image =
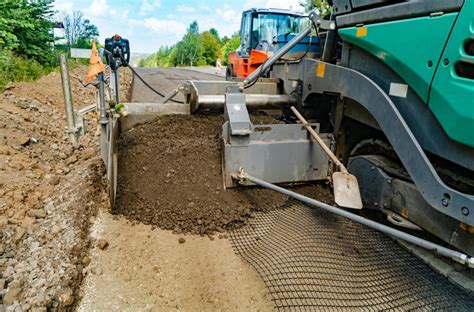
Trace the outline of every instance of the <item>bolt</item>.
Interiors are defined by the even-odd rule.
[[[449,61],[446,57],[443,61],[443,63],[446,67],[449,63]]]
[[[469,215],[469,211],[470,212],[468,208],[466,207],[462,207],[461,211],[464,216],[465,216]]]
[[[388,204],[384,203],[383,206],[385,208],[389,207],[388,206]]]
[[[389,178],[387,181],[388,184],[391,184],[392,182],[391,178],[390,180]]]
[[[443,198],[442,201],[441,200],[443,206],[447,207],[449,204],[449,200],[447,198]]]
[[[377,201],[376,203],[375,201],[374,206],[376,206],[377,208],[378,204]]]
[[[428,66],[430,69],[433,65],[433,63],[430,59],[428,62]]]
[[[375,166],[371,166],[371,170],[375,170]]]

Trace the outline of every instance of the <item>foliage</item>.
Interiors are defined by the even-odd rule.
[[[31,81],[49,72],[58,65],[58,52],[55,48],[53,28],[56,23],[53,19],[55,12],[53,8],[53,0],[0,0],[0,91],[9,81]],[[70,16],[65,17],[64,23],[70,31],[66,33],[68,42],[77,47],[90,47],[90,40],[98,35],[97,27],[91,24],[89,20],[83,18],[82,13],[75,12]]]
[[[228,62],[228,55],[229,53],[234,51],[239,47],[240,43],[240,37],[238,33],[236,33],[231,36],[232,37],[227,39],[223,47],[224,60],[223,63],[225,66]]]
[[[27,59],[17,56],[11,51],[3,49],[0,49],[0,90],[3,90],[7,83],[13,81],[32,81],[36,79],[49,72],[51,68],[50,67],[46,67],[37,61],[33,59]]]
[[[325,17],[329,15],[331,11],[331,6],[330,1],[324,0],[302,0],[304,1],[300,1],[300,5],[305,8],[306,11],[308,12],[314,9],[317,9],[321,17]]]
[[[222,55],[220,45],[218,40],[215,35],[213,35],[210,31],[206,31],[201,34],[201,38],[203,50],[202,56],[204,64],[203,65],[215,63],[216,59],[221,57]]]
[[[67,42],[68,46],[72,47],[81,48],[90,48],[93,39],[94,39],[100,35],[96,26],[90,23],[90,20],[84,19],[82,11],[75,11],[71,14],[63,13],[62,17],[64,28],[65,34],[65,38]]]
[[[138,65],[141,67],[163,67],[186,66],[194,66],[215,65],[217,58],[224,58],[222,64],[226,63],[228,53],[235,50],[239,44],[239,36],[236,34],[230,38],[226,37],[220,38],[218,31],[214,27],[207,31],[199,32],[199,24],[195,21],[189,25],[186,33],[180,41],[171,47],[161,47],[157,52],[152,54],[145,58],[141,59]]]
[[[186,33],[181,41],[177,43],[176,48],[177,49],[176,56],[176,65],[195,65],[197,60],[202,56],[203,52],[203,46],[201,38],[199,33],[199,29],[197,21],[193,21],[188,28]]]
[[[0,46],[4,49],[11,50],[17,55],[39,62],[41,64],[45,64],[52,65],[54,55],[50,44],[55,40],[51,30],[53,24],[51,21],[53,15],[52,4],[53,0],[39,0],[35,1],[15,0],[2,0],[0,3],[0,10],[1,14],[0,23]]]

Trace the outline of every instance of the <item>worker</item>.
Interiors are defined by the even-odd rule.
[[[221,72],[221,67],[222,67],[220,58],[217,58],[216,63],[216,69],[215,73],[218,74],[222,73]]]

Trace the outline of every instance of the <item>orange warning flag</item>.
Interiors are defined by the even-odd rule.
[[[96,75],[102,72],[105,72],[105,66],[102,62],[101,58],[100,58],[98,50],[96,46],[95,39],[92,44],[92,48],[88,71],[86,78],[86,82],[89,82],[95,79]]]

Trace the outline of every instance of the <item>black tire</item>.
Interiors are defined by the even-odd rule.
[[[233,65],[232,64],[228,64],[226,68],[226,80],[229,81],[230,81],[235,77],[233,69]]]

